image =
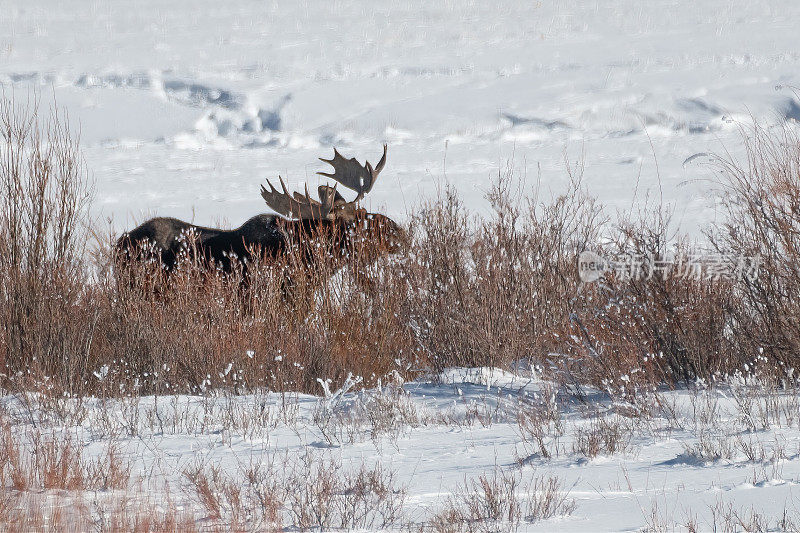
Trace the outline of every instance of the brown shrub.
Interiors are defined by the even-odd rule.
[[[21,442],[18,435],[14,435],[9,425],[4,422],[0,431],[0,488],[4,490],[12,489],[18,491],[60,489],[68,491],[120,489],[128,488],[131,475],[130,465],[124,460],[113,446],[109,447],[104,454],[93,460],[88,459],[83,456],[81,444],[76,442],[69,434],[45,434],[38,430],[31,430],[25,437],[29,442]]]
[[[581,381],[593,383],[615,394],[650,388],[659,383],[691,383],[698,379],[712,381],[740,367],[738,353],[728,331],[734,298],[733,291],[734,280],[724,276],[715,277],[679,269],[694,261],[692,268],[703,266],[704,254],[682,240],[671,239],[668,214],[659,209],[650,220],[644,218],[637,222],[624,221],[618,226],[616,238],[602,249],[605,256],[622,261],[643,261],[641,273],[630,276],[613,272],[594,283],[587,283],[575,303],[570,329],[564,336],[571,353],[577,356],[571,369]]]
[[[519,200],[521,186],[510,173],[501,176],[487,195],[493,212],[489,220],[471,220],[453,189],[447,188],[442,197],[424,207],[413,223],[418,229],[408,270],[411,279],[408,316],[431,367],[435,371],[454,366],[480,366],[507,367],[519,360],[544,361],[561,343],[552,333],[568,321],[571,306],[579,285],[576,268],[578,254],[596,242],[603,220],[600,208],[582,190],[579,176],[573,179],[567,192],[548,203],[538,203],[535,199]]]
[[[800,272],[800,141],[790,125],[766,130],[756,125],[743,131],[746,157],[744,161],[738,161],[729,156],[716,158],[716,165],[721,174],[720,182],[725,193],[723,204],[727,220],[708,235],[718,251],[729,257],[732,263],[743,257],[760,259],[756,276],[743,276],[735,286],[735,297],[743,303],[733,310],[732,333],[751,369],[755,367],[784,379],[798,368],[800,349]]]
[[[798,243],[800,228],[800,149],[788,129],[778,139],[757,128],[747,139],[748,162],[721,160],[729,221],[709,235],[715,251],[729,258],[760,256],[762,263],[758,278],[607,277],[599,284],[580,284],[575,262],[581,251],[594,250],[606,256],[663,257],[690,253],[689,243],[672,238],[665,213],[609,226],[601,208],[582,189],[580,172],[572,173],[567,192],[548,201],[525,197],[510,171],[500,175],[487,195],[492,213],[484,219],[471,217],[452,188],[411,215],[409,252],[377,261],[366,246],[346,262],[325,257],[310,267],[298,249],[278,259],[259,260],[224,275],[195,259],[203,254],[188,254],[168,276],[156,261],[114,264],[112,237],[97,246],[94,263],[86,258],[89,186],[74,137],[57,113],[42,127],[35,108],[27,112],[4,99],[0,104],[1,149],[0,158],[0,381],[9,390],[33,390],[56,396],[205,392],[212,388],[320,392],[318,378],[338,388],[352,372],[368,387],[395,370],[405,378],[454,366],[509,367],[520,360],[555,372],[564,384],[593,383],[615,393],[699,379],[711,381],[730,372],[779,365],[784,376],[794,368],[800,347]]]
[[[569,491],[564,491],[562,481],[555,477],[535,476],[523,485],[523,476],[497,468],[490,474],[480,475],[477,480],[465,480],[463,486],[457,488],[443,509],[434,515],[427,525],[431,531],[454,533],[460,532],[469,533],[504,531],[517,531],[522,524],[571,514],[575,508],[575,502],[569,496]]]
[[[83,261],[86,238],[86,219],[91,190],[78,150],[77,140],[71,135],[67,121],[54,108],[45,124],[40,124],[36,107],[29,109],[16,106],[8,100],[0,98],[0,130],[2,137],[0,152],[0,348],[0,365],[4,370],[4,379],[29,384],[39,376],[48,375],[58,380],[57,387],[73,392],[74,385],[66,378],[85,373],[98,316],[87,303],[91,298],[86,265]]]
[[[121,277],[119,269],[106,268],[99,296],[103,328],[97,335],[94,368],[108,368],[108,376],[99,381],[125,386],[125,392],[200,392],[219,387],[243,390],[259,387],[320,393],[317,378],[330,379],[337,385],[352,371],[371,383],[393,370],[405,371],[395,361],[414,356],[413,340],[398,311],[401,301],[395,278],[401,271],[391,268],[381,269],[356,254],[346,269],[337,273],[333,258],[321,261],[312,267],[299,267],[294,252],[287,257],[248,264],[246,278],[240,267],[230,274],[210,270],[204,265],[189,259],[179,262],[175,270],[167,275],[156,263],[143,262],[125,266]],[[284,285],[287,274],[292,276],[292,298],[285,298]]]

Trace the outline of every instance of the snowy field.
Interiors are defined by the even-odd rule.
[[[715,390],[668,392],[631,404],[610,403],[602,394],[585,389],[585,402],[556,391],[557,387],[529,376],[525,378],[483,369],[449,371],[436,385],[423,381],[362,392],[327,397],[265,395],[193,397],[150,397],[112,401],[106,404],[92,400],[64,403],[58,411],[41,411],[35,398],[6,398],[1,406],[12,419],[12,433],[24,443],[34,434],[51,432],[81,444],[86,461],[105,456],[112,441],[118,455],[130,464],[131,486],[140,483],[148,501],[205,516],[213,514],[188,478],[200,471],[210,479],[217,472],[216,490],[232,481],[236,487],[254,487],[252,472],[260,472],[261,490],[280,498],[272,483],[298,492],[322,483],[318,470],[332,469],[332,477],[351,478],[361,469],[379,468],[385,479],[391,479],[391,502],[400,508],[390,529],[416,529],[431,521],[454,500],[458,506],[480,476],[514,478],[518,485],[513,493],[521,508],[518,518],[473,524],[471,531],[672,531],[773,531],[799,527],[800,407],[797,394],[765,393],[762,387],[740,384]],[[557,494],[563,501],[553,516],[535,519],[530,503],[541,500],[546,492],[530,484],[553,477],[559,479]],[[252,529],[267,527],[257,505],[248,502],[245,488],[238,508],[240,525]],[[373,505],[358,529],[382,529],[381,505]],[[229,521],[236,507],[220,495],[219,514]],[[92,491],[86,498],[102,509],[106,491]],[[303,524],[286,506],[283,524]],[[307,498],[318,506],[327,499]]]
[[[562,189],[567,179],[564,160],[585,160],[585,184],[613,209],[627,210],[646,196],[675,205],[676,218],[689,233],[715,217],[715,198],[702,165],[684,163],[692,154],[740,149],[737,121],[800,119],[800,108],[790,86],[800,85],[800,60],[796,32],[800,4],[790,0],[771,2],[708,0],[701,2],[635,1],[365,2],[329,1],[267,2],[151,1],[131,6],[126,2],[0,2],[0,85],[20,99],[37,89],[45,106],[54,98],[80,124],[86,160],[96,182],[98,217],[111,218],[119,231],[151,215],[172,215],[204,224],[237,224],[266,209],[258,193],[262,180],[282,175],[295,187],[307,181],[316,186],[317,157],[330,155],[333,145],[359,158],[378,159],[382,142],[390,143],[389,165],[368,201],[370,206],[400,220],[445,179],[456,186],[472,209],[481,210],[489,180],[510,163],[531,187],[539,181],[545,194]]]
[[[797,37],[800,3],[793,1],[615,1],[381,2],[369,1],[221,2],[183,0],[139,2],[27,2],[0,0],[0,88],[19,102],[38,93],[43,108],[55,100],[80,130],[83,153],[97,190],[93,216],[122,232],[152,215],[179,217],[200,224],[234,226],[267,209],[258,193],[262,180],[282,175],[293,188],[317,185],[318,157],[331,155],[334,145],[345,154],[377,162],[382,142],[389,145],[388,164],[366,205],[401,221],[446,181],[454,185],[474,212],[487,209],[483,195],[495,175],[511,166],[531,190],[538,182],[545,194],[563,190],[569,178],[565,162],[583,161],[585,186],[614,212],[650,200],[672,204],[682,228],[694,234],[715,218],[718,199],[709,170],[695,154],[728,152],[741,158],[741,123],[800,121],[800,42]],[[589,531],[782,529],[800,526],[800,406],[797,395],[741,385],[706,391],[670,391],[626,405],[612,404],[605,395],[588,389],[584,402],[533,377],[477,370],[450,372],[436,385],[428,380],[329,397],[268,395],[146,398],[39,406],[35,398],[3,396],[2,407],[13,422],[8,431],[25,448],[38,430],[72,436],[88,458],[102,456],[113,443],[151,500],[210,516],[190,473],[217,469],[239,484],[254,465],[263,465],[272,480],[311,479],[315,467],[334,465],[337,475],[377,466],[392,474],[402,517],[391,527],[420,527],[466,494],[481,475],[518,479],[519,521],[488,522],[488,530]],[[550,476],[558,478],[559,512],[533,519],[530,502],[545,493],[530,484]],[[254,530],[264,525],[251,515],[244,521]],[[287,507],[283,523],[298,525]],[[231,509],[221,506],[222,521],[230,519]],[[366,522],[362,529],[379,529],[379,522]],[[88,496],[103,502],[103,490]]]

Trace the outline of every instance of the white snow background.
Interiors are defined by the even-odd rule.
[[[529,183],[557,193],[567,181],[564,160],[585,160],[585,184],[608,206],[625,210],[648,195],[676,207],[675,221],[692,234],[715,215],[715,196],[702,165],[682,163],[695,153],[730,151],[735,155],[741,143],[737,122],[753,118],[766,123],[800,118],[800,103],[790,87],[800,85],[800,42],[797,37],[800,4],[793,1],[525,1],[465,2],[367,1],[227,2],[188,0],[137,2],[4,1],[0,1],[0,84],[19,100],[36,88],[45,108],[54,98],[80,126],[86,160],[96,182],[98,218],[112,217],[118,230],[128,229],[151,215],[176,216],[202,224],[222,223],[234,226],[267,209],[259,195],[259,183],[281,174],[293,188],[316,184],[320,156],[330,156],[334,145],[353,157],[378,159],[382,142],[390,143],[388,165],[366,205],[401,220],[421,199],[433,196],[444,178],[456,186],[470,208],[480,211],[490,179],[509,164]]]
[[[83,152],[96,186],[95,216],[124,231],[152,215],[175,216],[198,223],[235,225],[267,209],[258,193],[260,183],[281,174],[293,188],[317,184],[318,157],[332,155],[332,148],[374,163],[384,142],[390,144],[387,166],[366,205],[401,221],[421,199],[432,197],[445,180],[456,187],[470,208],[481,212],[491,178],[511,164],[531,188],[539,181],[545,191],[559,192],[568,180],[564,160],[585,160],[585,185],[612,209],[625,209],[649,196],[674,206],[680,227],[693,234],[716,217],[717,196],[704,165],[684,162],[694,154],[727,151],[741,157],[740,123],[800,120],[800,101],[792,88],[800,84],[800,3],[794,0],[614,1],[574,0],[467,2],[299,0],[293,2],[184,0],[55,2],[1,0],[0,5],[0,87],[19,102],[37,93],[44,108],[54,99],[80,129]],[[797,484],[800,477],[799,422],[779,417],[766,427],[751,422],[726,388],[711,393],[667,392],[664,398],[678,406],[679,417],[637,428],[626,451],[587,460],[572,452],[570,435],[585,422],[585,406],[565,404],[564,453],[550,460],[533,458],[520,468],[515,461],[524,451],[516,422],[499,416],[495,423],[410,428],[398,436],[329,447],[308,417],[316,398],[300,397],[299,429],[280,426],[246,433],[211,422],[216,431],[142,431],[120,441],[124,452],[155,490],[164,478],[180,486],[182,469],[200,459],[233,468],[266,451],[329,453],[351,464],[382,462],[408,487],[409,516],[420,523],[462,482],[499,467],[561,476],[577,505],[572,516],[524,525],[541,531],[635,530],[653,523],[683,524],[693,517],[708,530],[715,505],[758,511],[775,522],[783,512],[798,513]],[[543,384],[486,371],[477,379],[452,376],[448,385],[405,384],[411,401],[424,410],[487,408],[525,384],[534,394]],[[737,437],[765,451],[757,461],[746,458],[742,445],[715,458],[699,452],[699,442],[734,442]],[[65,429],[79,436],[89,452],[101,452],[108,436],[92,430],[91,415],[83,426]],[[697,405],[720,405],[717,426],[697,427]],[[178,397],[157,401],[204,410],[207,399]],[[6,397],[7,406],[25,426],[25,409]],[[249,409],[256,401],[250,396],[225,400]],[[613,414],[613,407],[599,398],[593,408]],[[154,398],[144,398],[141,409],[153,409]]]

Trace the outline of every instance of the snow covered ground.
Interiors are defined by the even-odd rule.
[[[219,222],[234,225],[266,209],[258,194],[259,183],[280,173],[295,187],[308,180],[316,184],[317,157],[331,154],[333,145],[360,158],[378,158],[382,141],[390,143],[389,166],[368,201],[371,206],[401,220],[420,199],[432,196],[445,177],[459,189],[472,209],[484,209],[482,194],[492,177],[510,162],[531,187],[540,179],[544,192],[561,190],[567,178],[563,157],[586,160],[585,182],[610,207],[628,210],[635,198],[661,198],[677,207],[676,217],[690,233],[715,216],[715,197],[703,165],[682,165],[693,153],[739,151],[737,121],[799,119],[800,106],[791,86],[800,85],[796,28],[800,7],[796,1],[707,0],[699,2],[613,0],[460,2],[372,1],[227,2],[187,0],[137,2],[28,2],[1,0],[0,5],[0,85],[20,99],[36,88],[45,106],[54,97],[81,126],[86,161],[97,182],[96,214],[124,229],[152,214],[173,215],[204,224]]]
[[[394,500],[404,502],[396,526],[428,523],[465,484],[501,471],[520,480],[517,495],[522,503],[538,494],[524,490],[534,477],[556,477],[572,512],[529,522],[492,522],[476,526],[478,531],[503,531],[518,526],[521,531],[622,531],[683,529],[694,525],[695,531],[753,531],[753,523],[776,531],[800,522],[800,406],[796,393],[765,393],[764,388],[741,385],[709,390],[662,392],[656,397],[631,404],[612,403],[597,391],[585,390],[585,403],[533,377],[521,377],[487,369],[459,369],[446,372],[438,384],[422,381],[333,397],[263,395],[195,397],[163,397],[63,404],[58,412],[41,410],[35,400],[6,397],[1,405],[12,423],[12,432],[25,443],[34,426],[46,434],[53,427],[81,443],[85,457],[102,457],[113,440],[121,457],[132,464],[132,480],[140,480],[148,497],[165,502],[164,488],[169,486],[172,505],[203,517],[209,513],[184,473],[217,470],[241,487],[254,466],[274,470],[277,476],[290,476],[305,465],[333,465],[343,475],[378,465],[393,476]],[[541,447],[534,437],[537,427],[543,428]],[[314,484],[311,467],[301,477]],[[223,506],[223,521],[230,519]]]

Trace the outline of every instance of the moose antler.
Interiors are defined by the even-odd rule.
[[[384,144],[383,151],[383,155],[376,167],[373,168],[367,160],[362,167],[355,158],[345,159],[334,147],[334,157],[330,159],[319,158],[322,162],[329,163],[334,169],[334,173],[317,172],[317,174],[331,178],[346,187],[357,192],[357,197],[350,203],[355,203],[362,199],[366,193],[370,192],[379,174],[382,170],[386,162],[387,146],[388,145]]]
[[[333,217],[332,213],[336,194],[335,188],[326,187],[325,191],[320,187],[319,194],[321,202],[311,199],[306,184],[304,196],[296,191],[292,197],[289,193],[283,180],[279,175],[280,184],[283,192],[279,192],[268,179],[269,192],[262,184],[261,194],[268,206],[281,215],[298,219],[329,219]]]
[[[290,194],[281,176],[278,176],[283,193],[278,190],[267,179],[268,191],[262,184],[260,193],[269,207],[278,213],[289,218],[319,220],[350,219],[355,216],[357,209],[356,203],[364,197],[372,188],[379,174],[386,164],[387,145],[383,145],[383,155],[375,168],[367,161],[362,167],[355,158],[345,159],[334,147],[334,159],[319,159],[332,165],[335,173],[316,173],[331,178],[344,186],[357,192],[357,197],[351,202],[347,202],[338,192],[335,186],[322,185],[317,188],[320,201],[311,199],[306,185],[304,195],[298,192]]]

